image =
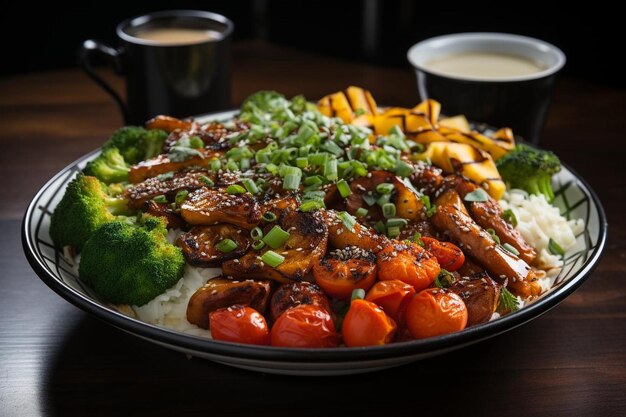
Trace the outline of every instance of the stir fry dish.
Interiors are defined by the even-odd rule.
[[[521,199],[537,198],[548,206],[554,199],[550,178],[561,169],[555,154],[516,143],[510,128],[488,133],[475,132],[464,117],[441,118],[439,103],[429,99],[412,108],[380,108],[369,92],[356,86],[310,103],[302,95],[289,99],[274,91],[261,91],[247,98],[234,119],[204,122],[159,116],[140,126],[121,127],[103,146],[100,154],[69,184],[51,219],[50,234],[56,246],[75,259],[79,277],[99,298],[144,321],[206,335],[216,340],[262,345],[317,348],[380,345],[445,335],[504,316],[533,301],[550,287],[545,281],[570,244],[555,235],[545,247],[524,235],[522,205],[511,204],[511,193],[523,193]]]

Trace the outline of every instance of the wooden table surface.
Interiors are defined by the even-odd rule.
[[[38,188],[57,171],[85,153],[99,146],[122,122],[111,100],[76,69],[0,78],[0,176],[8,189],[0,201],[0,290],[0,416],[41,415],[260,415],[379,415],[380,411],[403,415],[448,414],[514,416],[626,416],[626,154],[625,91],[563,77],[559,82],[542,145],[555,151],[591,184],[604,204],[609,220],[609,241],[601,263],[583,287],[549,313],[513,331],[465,349],[387,371],[357,376],[312,378],[284,377],[254,373],[184,356],[126,334],[95,319],[58,297],[37,278],[23,255],[19,231],[24,209]],[[243,43],[235,46],[233,103],[238,104],[248,94],[261,89],[277,89],[289,95],[301,93],[312,99],[352,84],[369,88],[380,102],[408,106],[418,102],[414,76],[409,69],[387,69],[346,62],[265,44]],[[122,82],[109,75],[120,87]]]

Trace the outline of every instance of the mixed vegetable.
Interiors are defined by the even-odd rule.
[[[529,300],[542,293],[533,263],[537,253],[514,228],[515,216],[502,211],[497,202],[506,189],[506,183],[553,198],[549,177],[561,168],[557,157],[550,153],[515,144],[510,129],[500,129],[491,137],[471,130],[464,117],[439,118],[440,105],[430,99],[411,109],[379,108],[370,93],[354,86],[324,98],[314,105],[299,96],[289,100],[277,92],[265,91],[250,95],[233,121],[201,123],[159,116],[142,127],[126,127],[116,131],[100,153],[69,185],[52,218],[50,233],[57,247],[69,247],[80,255],[79,278],[109,303],[142,306],[175,284],[183,276],[186,264],[199,268],[222,267],[222,276],[210,280],[190,297],[186,320],[209,331],[215,340],[288,347],[369,346],[453,333],[518,309],[521,300]],[[168,230],[180,230],[174,244],[167,241]]]

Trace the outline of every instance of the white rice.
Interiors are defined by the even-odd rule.
[[[508,191],[499,202],[504,210],[509,209],[513,212],[517,220],[516,228],[524,238],[538,252],[537,266],[546,271],[546,276],[540,280],[544,292],[551,287],[563,264],[562,258],[551,253],[548,248],[550,239],[554,240],[565,252],[576,244],[576,236],[584,231],[584,222],[580,219],[569,220],[560,214],[559,209],[548,202],[543,195],[530,195],[522,190],[514,189]]]

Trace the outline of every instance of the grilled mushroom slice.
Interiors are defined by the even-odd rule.
[[[258,281],[250,280],[240,281],[226,278],[222,276],[210,280],[193,294],[189,301],[187,309],[187,320],[191,323],[205,329],[209,329],[209,313],[220,308],[229,307],[233,305],[242,305],[249,306],[262,313],[266,307],[270,292],[270,280]]]
[[[463,277],[455,282],[449,289],[461,297],[465,303],[468,311],[468,319],[467,326],[470,326],[486,322],[490,319],[497,307],[501,289],[501,286],[494,281],[485,273],[479,273],[468,277]]]
[[[239,194],[230,194],[223,188],[216,189],[204,187],[189,195],[185,201],[181,206],[181,215],[187,222],[193,225],[211,225],[219,223],[226,223],[233,224],[248,229],[255,227],[261,220],[262,212],[258,203],[254,196],[249,193]]]
[[[220,224],[211,226],[195,226],[189,231],[179,236],[177,243],[182,249],[185,258],[189,264],[202,267],[216,266],[220,266],[223,261],[239,257],[248,251],[250,245],[248,232],[233,225],[227,224]],[[216,245],[226,239],[230,239],[237,245],[236,248],[226,253],[218,249]]]

